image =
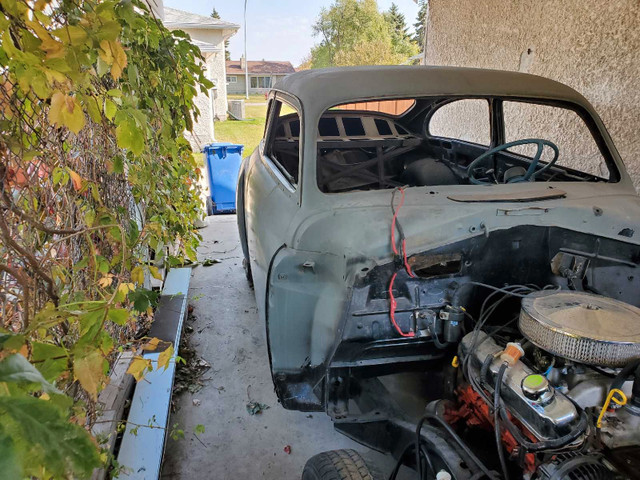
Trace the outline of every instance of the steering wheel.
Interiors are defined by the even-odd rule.
[[[506,183],[515,183],[535,180],[537,175],[547,170],[557,162],[559,155],[559,150],[557,146],[550,141],[542,139],[535,139],[524,139],[502,144],[487,151],[473,160],[467,169],[467,173],[470,183],[478,185],[490,185],[493,183],[486,181],[477,179],[474,175],[474,169],[484,160],[488,157],[494,154],[515,146],[533,144],[538,146],[537,151],[528,168],[525,174],[516,176],[509,179]],[[554,150],[554,157],[550,162],[540,169],[536,171],[538,165],[545,145]]]

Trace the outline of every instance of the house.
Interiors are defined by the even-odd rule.
[[[289,61],[251,61],[245,62],[244,56],[238,61],[226,61],[226,80],[228,93],[233,94],[246,94],[246,85],[245,68],[248,68],[249,80],[249,94],[261,94],[266,92],[279,80],[296,71]]]
[[[207,96],[200,92],[194,101],[200,112],[200,116],[194,127],[193,133],[188,133],[187,137],[190,141],[195,151],[199,151],[205,145],[214,141],[214,120],[227,120],[227,96],[225,64],[225,41],[237,32],[239,25],[210,17],[196,14],[162,6],[161,0],[155,0],[156,4],[160,4],[156,9],[158,15],[169,30],[181,30],[189,34],[193,44],[199,48],[205,60],[206,76],[215,84]]]

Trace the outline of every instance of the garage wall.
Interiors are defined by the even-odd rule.
[[[604,121],[637,187],[640,188],[640,0],[483,0],[430,0],[430,16],[428,28],[427,64],[503,69],[527,72],[551,78],[572,86],[592,102]]]

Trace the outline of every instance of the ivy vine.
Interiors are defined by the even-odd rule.
[[[141,0],[0,0],[0,237],[0,468],[3,478],[85,478],[108,460],[89,431],[96,418],[96,398],[106,383],[110,365],[119,352],[159,348],[159,341],[143,336],[152,318],[156,293],[145,288],[145,278],[160,275],[157,266],[175,266],[194,259],[199,237],[194,225],[201,212],[198,185],[200,170],[184,132],[191,129],[199,114],[193,99],[213,86],[203,72],[203,57],[184,32],[166,30]],[[140,355],[128,370],[139,380],[151,366]],[[174,351],[165,345],[159,366],[166,366]]]

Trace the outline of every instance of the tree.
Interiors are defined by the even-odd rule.
[[[308,54],[301,60],[300,65],[295,69],[298,71],[303,70],[307,70],[311,68],[312,68],[312,63],[311,54]]]
[[[395,3],[392,3],[388,11],[384,13],[385,18],[390,25],[392,30],[392,34],[402,38],[409,38],[407,31],[406,20],[404,15],[400,11],[398,7]]]
[[[323,8],[313,27],[314,34],[321,37],[320,43],[311,50],[311,67],[318,68],[330,66],[384,64],[397,64],[407,60],[402,48],[397,48],[394,44],[391,25],[379,11],[376,0],[336,0],[329,8]]]
[[[225,60],[227,61],[231,60],[231,57],[229,49],[229,40],[225,40],[224,44],[225,52]],[[222,19],[214,6],[212,12],[210,16],[215,19]]]
[[[396,54],[405,58],[411,57],[419,52],[418,44],[415,43],[407,33],[407,27],[405,18],[395,3],[392,4],[389,10],[383,14],[385,19],[389,26],[393,48]]]
[[[420,0],[420,6],[414,26],[415,33],[413,37],[414,42],[418,44],[423,52],[424,50],[424,37],[425,29],[424,31],[426,17],[428,9],[428,0]]]

